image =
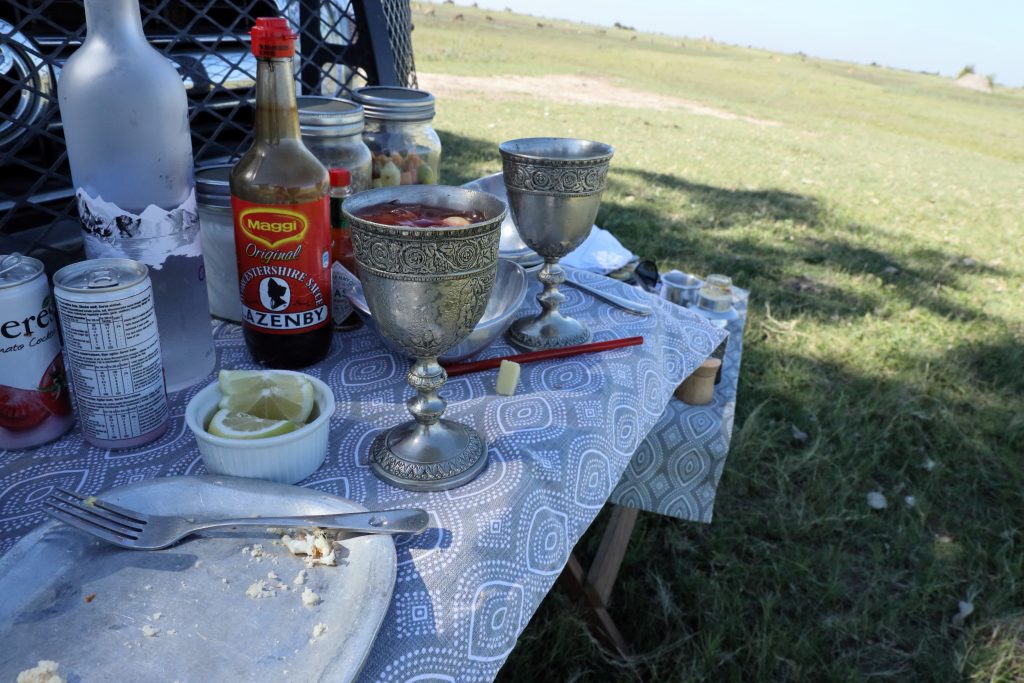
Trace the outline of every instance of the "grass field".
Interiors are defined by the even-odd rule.
[[[612,607],[613,616],[639,652],[630,660],[615,659],[592,642],[567,597],[554,590],[527,628],[502,672],[502,680],[1024,681],[1024,100],[1024,90],[1000,89],[988,95],[956,88],[949,79],[886,69],[452,6],[414,3],[416,63],[424,84],[446,85],[435,123],[445,143],[444,181],[460,182],[500,169],[496,143],[518,136],[569,135],[608,141],[618,148],[599,220],[633,250],[666,268],[725,273],[752,292],[734,439],[710,527],[642,513]],[[542,87],[535,95],[492,87],[514,77],[535,85],[547,78],[583,79],[592,91],[591,103],[566,103]],[[605,521],[601,517],[581,543],[592,552]],[[865,498],[877,490],[889,505],[874,511]],[[962,600],[975,608],[965,620],[953,619]],[[810,435],[804,443],[794,438],[794,427]]]

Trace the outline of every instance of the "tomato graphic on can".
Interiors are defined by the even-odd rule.
[[[72,426],[73,418],[60,341],[54,303],[42,263],[36,259],[18,254],[0,256],[0,449],[28,448],[48,442],[64,434]]]

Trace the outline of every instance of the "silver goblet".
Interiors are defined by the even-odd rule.
[[[486,467],[487,444],[472,427],[441,418],[447,404],[438,392],[448,378],[437,357],[458,343],[472,331],[485,310],[496,276],[500,226],[507,210],[504,203],[492,195],[462,188],[427,185],[410,185],[369,190],[348,199],[342,207],[351,229],[353,247],[366,302],[381,334],[416,360],[405,378],[417,393],[406,402],[413,419],[378,435],[370,446],[370,466],[379,477],[396,486],[415,491],[447,490],[468,482]],[[357,216],[367,208],[390,202],[440,207],[460,211],[476,209],[486,217],[483,221],[464,226],[422,228],[382,225]]]
[[[504,142],[499,147],[503,162],[503,174],[509,209],[520,235],[527,244],[545,259],[537,277],[545,289],[536,297],[542,308],[540,315],[518,319],[509,329],[509,339],[517,345],[530,351],[586,343],[591,339],[591,331],[577,320],[559,312],[559,307],[566,298],[557,289],[566,279],[558,260],[577,248],[589,235],[598,211],[614,149],[605,143],[565,138],[528,138]]]

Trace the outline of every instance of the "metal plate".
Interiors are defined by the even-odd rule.
[[[0,680],[14,680],[18,672],[43,659],[56,660],[70,680],[93,681],[352,681],[360,671],[389,605],[397,572],[394,541],[388,536],[350,536],[343,541],[338,566],[309,568],[305,585],[322,597],[320,605],[306,608],[301,601],[302,586],[292,585],[293,578],[305,567],[301,558],[293,557],[262,528],[211,533],[163,551],[149,552],[122,550],[52,521],[31,532],[0,560]],[[262,514],[301,515],[362,511],[366,509],[346,499],[298,487],[230,477],[196,476],[150,480],[109,491],[99,497],[150,514],[178,514],[198,519]],[[289,589],[259,600],[246,597],[246,588],[273,570]],[[267,555],[258,561],[241,549],[261,542]],[[324,634],[311,643],[311,633],[318,622],[329,626]],[[154,638],[142,634],[144,624],[160,630]]]

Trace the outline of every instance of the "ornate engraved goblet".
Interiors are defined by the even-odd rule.
[[[553,348],[590,342],[591,331],[577,320],[561,313],[558,307],[566,300],[557,287],[566,279],[558,260],[577,248],[590,233],[605,188],[608,168],[615,149],[605,143],[565,138],[528,138],[504,142],[499,147],[503,162],[503,174],[510,211],[520,235],[527,245],[543,256],[545,262],[537,275],[545,289],[536,297],[542,308],[540,315],[518,319],[509,329],[509,338],[516,345],[529,350]]]
[[[417,393],[406,402],[413,419],[378,435],[370,446],[370,466],[379,477],[396,486],[410,490],[431,491],[450,489],[469,482],[487,466],[487,447],[482,437],[471,427],[441,418],[447,404],[438,392],[448,377],[436,359],[471,333],[484,311],[496,278],[500,227],[506,212],[505,203],[492,195],[462,188],[426,185],[412,185],[376,189],[360,193],[345,202],[343,210],[350,223],[354,252],[367,305],[382,335],[416,360],[405,378]],[[359,218],[358,214],[367,208],[389,202],[432,206],[463,211],[474,209],[483,213],[485,220],[464,226],[419,228],[384,225]]]

